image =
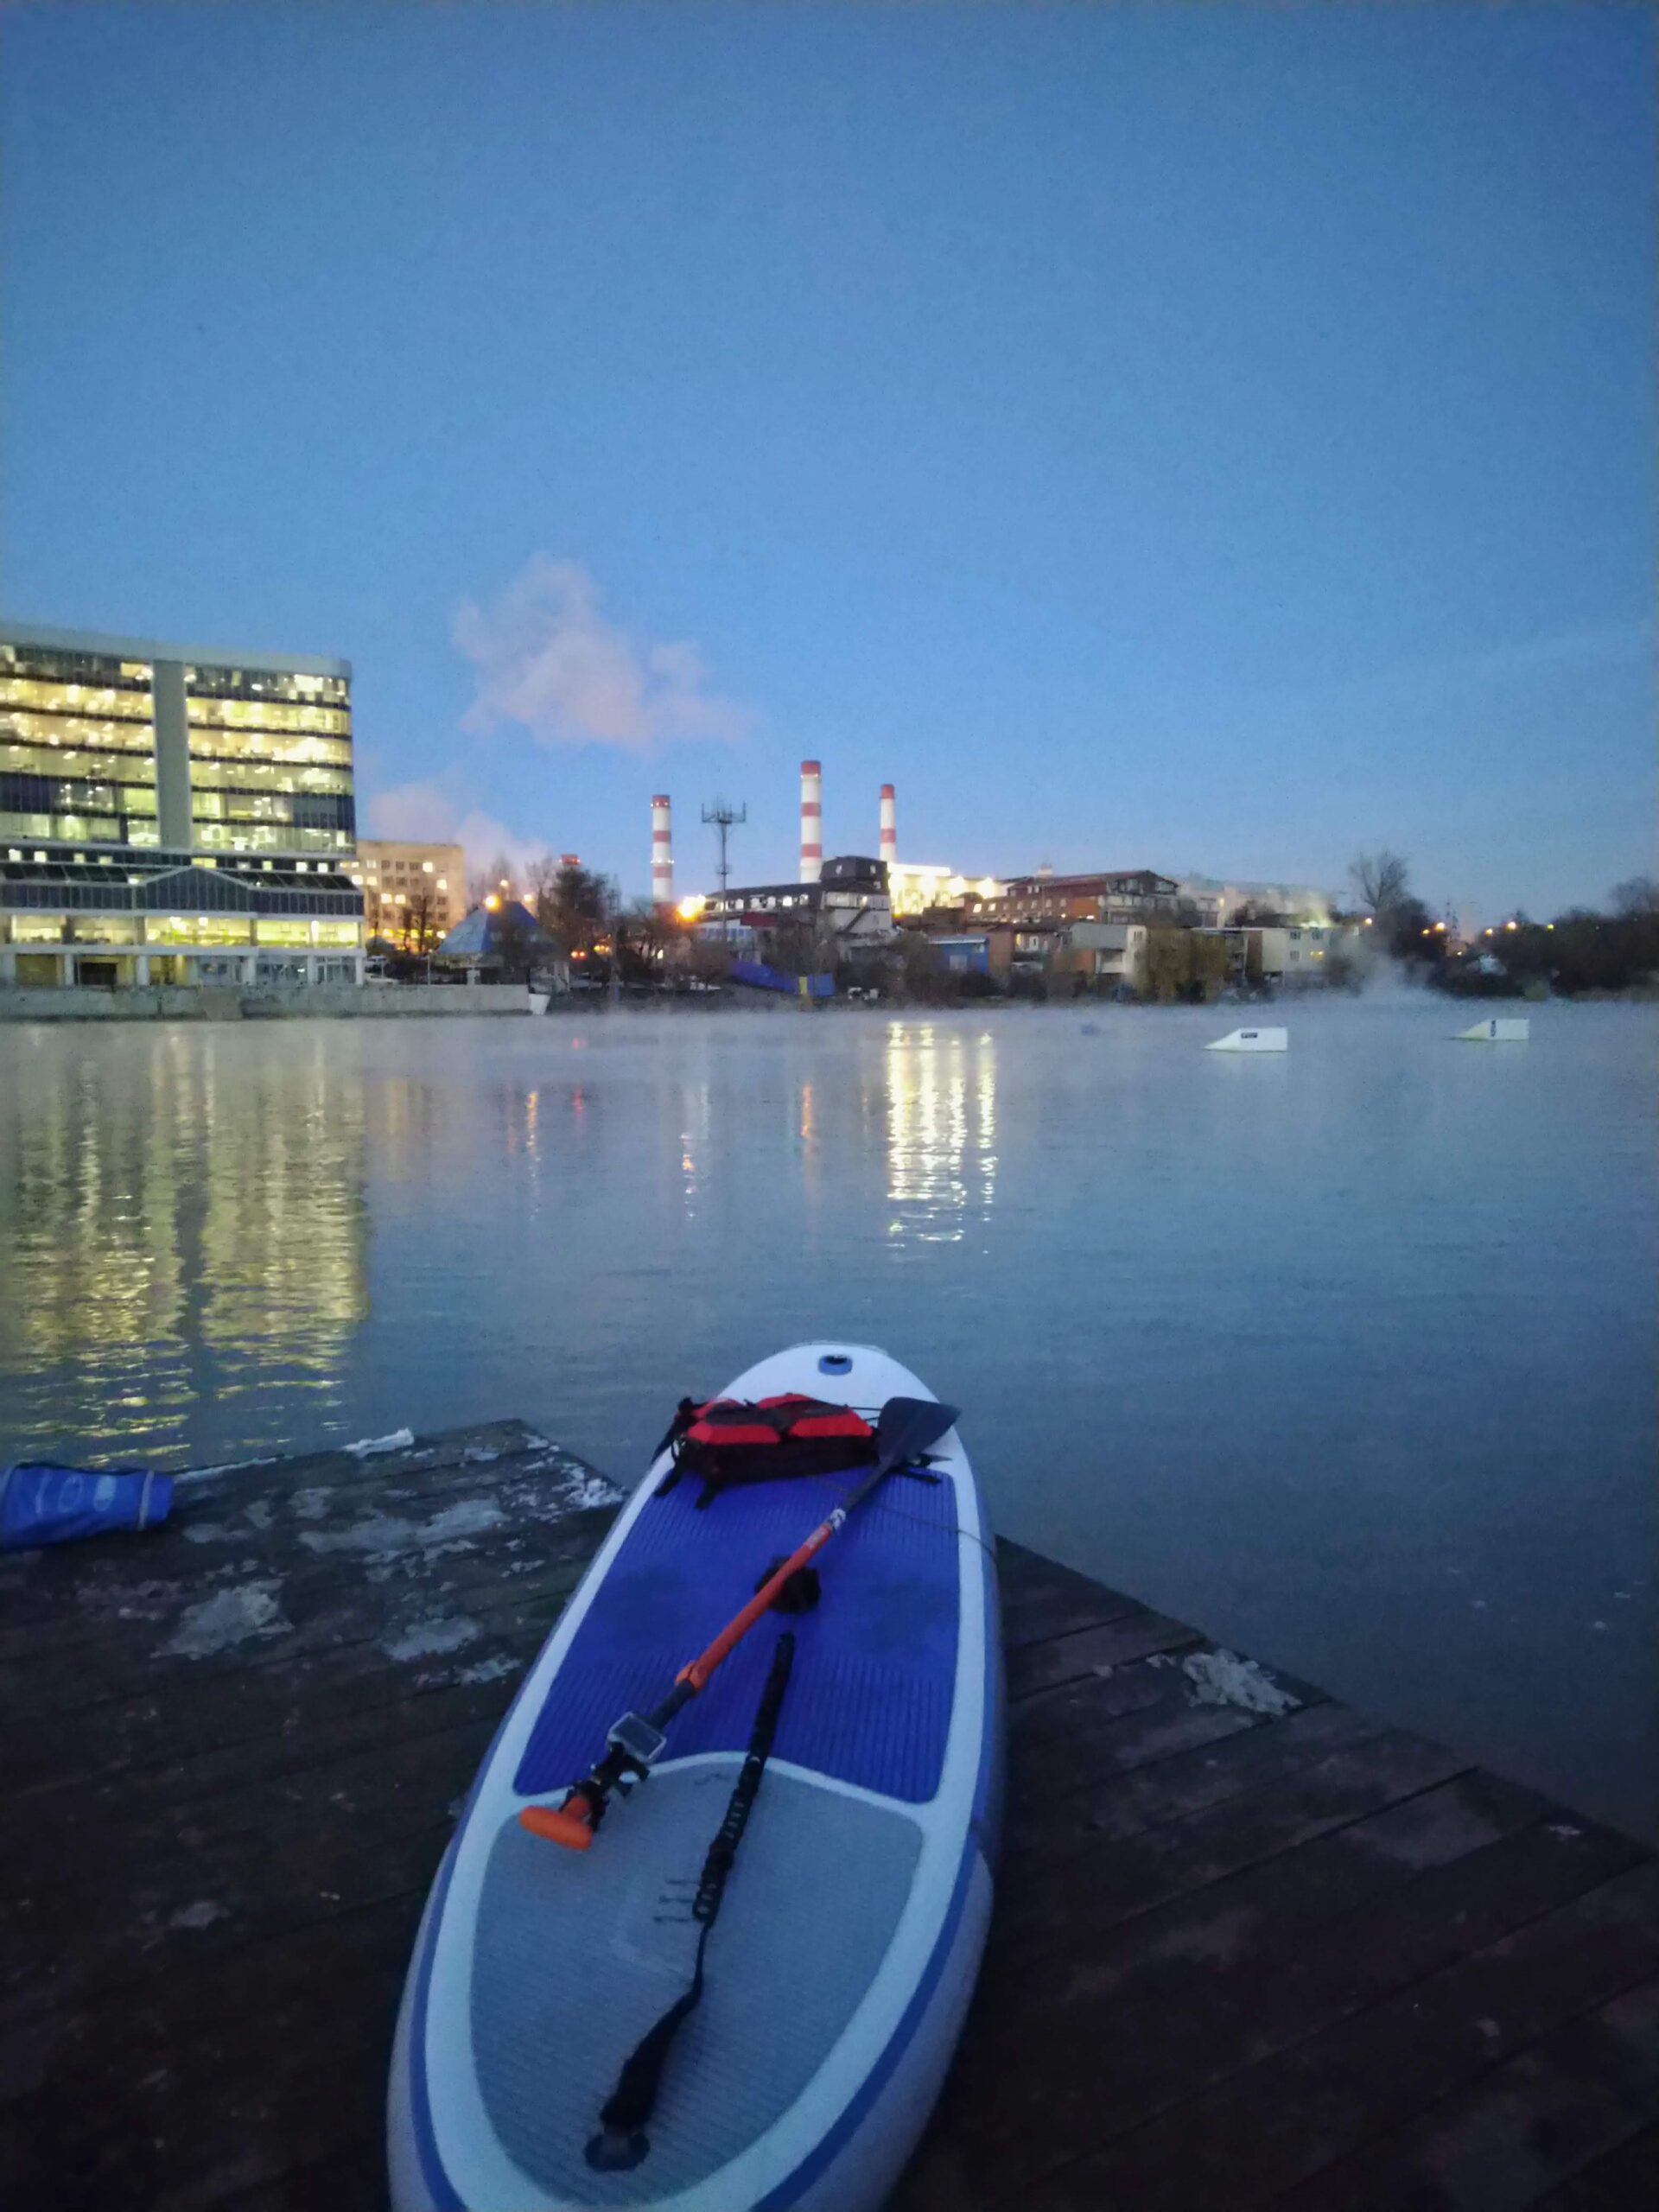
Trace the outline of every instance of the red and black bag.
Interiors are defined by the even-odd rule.
[[[699,1406],[683,1399],[660,1449],[672,1447],[675,1463],[656,1494],[664,1496],[685,1473],[700,1477],[704,1486],[696,1505],[702,1510],[725,1487],[839,1471],[872,1464],[877,1457],[876,1431],[854,1410],[796,1393],[753,1402],[719,1399]]]

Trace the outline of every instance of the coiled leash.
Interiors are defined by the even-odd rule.
[[[785,1630],[779,1637],[742,1766],[721,1826],[706,1854],[692,1907],[692,1917],[700,1926],[693,1976],[689,1988],[646,2033],[622,2066],[615,2088],[601,2112],[601,2129],[585,2146],[588,2165],[607,2171],[632,2170],[649,2154],[650,2142],[645,2128],[655,2106],[666,2060],[679,2028],[698,2005],[703,1993],[705,1952],[768,1760],[795,1654],[795,1634]]]

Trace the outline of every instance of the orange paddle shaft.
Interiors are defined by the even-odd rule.
[[[676,1680],[699,1694],[726,1656],[771,1608],[791,1576],[805,1566],[834,1535],[845,1518],[844,1511],[838,1507],[759,1589],[757,1592],[698,1657],[683,1668]]]

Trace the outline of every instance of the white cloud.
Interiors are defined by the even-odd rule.
[[[594,582],[580,564],[539,553],[533,555],[491,607],[465,602],[454,622],[454,641],[474,666],[475,696],[461,725],[474,734],[517,722],[546,747],[601,743],[645,754],[674,738],[736,741],[753,723],[748,711],[708,688],[708,674],[697,646],[689,642],[642,643],[601,614]]]
[[[532,862],[551,850],[544,840],[526,840],[486,811],[461,805],[437,780],[415,781],[372,794],[364,802],[367,837],[422,842],[454,842],[463,847],[469,874],[479,871],[505,854],[515,874],[523,874]]]

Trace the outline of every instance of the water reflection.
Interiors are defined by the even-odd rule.
[[[308,1418],[336,1394],[349,1339],[368,1313],[362,1090],[327,1064],[320,1038],[255,1066],[241,1037],[169,1030],[122,1038],[122,1080],[111,1084],[108,1064],[50,1036],[15,1052],[0,1102],[0,1242],[9,1280],[0,1306],[0,1388],[10,1434],[39,1449],[54,1439],[90,1455],[165,1454],[181,1444],[200,1403],[269,1389],[273,1373],[307,1398]],[[273,1433],[296,1427],[291,1411]]]
[[[990,1214],[996,1171],[995,1046],[992,1038],[928,1022],[894,1021],[888,1028],[886,1052],[887,1193],[891,1211],[887,1231],[891,1238],[926,1243],[955,1243]]]

